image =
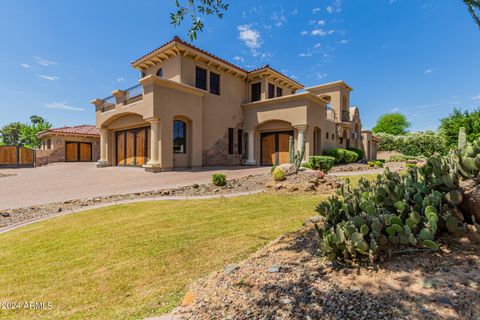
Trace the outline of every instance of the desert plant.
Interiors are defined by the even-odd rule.
[[[273,165],[270,170],[270,173],[274,173],[273,172],[276,168],[278,166]]]
[[[294,164],[295,157],[294,150],[294,140],[293,136],[290,136],[289,139],[289,163]]]
[[[212,175],[212,183],[216,186],[225,186],[226,184],[226,175],[217,173],[216,173]]]
[[[276,167],[273,172],[272,174],[275,181],[282,181],[286,179],[286,170],[281,167]]]
[[[320,170],[326,173],[329,172],[334,165],[335,163],[335,158],[328,156],[311,156],[309,159],[309,164],[312,169],[316,170]]]
[[[405,174],[391,172],[387,169],[372,182],[362,178],[354,189],[348,183],[337,190],[338,194],[319,204],[317,210],[324,220],[324,228],[317,227],[321,235],[323,252],[329,259],[349,261],[369,259],[374,260],[380,253],[391,252],[401,246],[437,250],[439,247],[435,240],[436,235],[441,232],[450,232],[455,233],[464,228],[465,221],[474,221],[470,211],[461,211],[465,198],[459,184],[461,180],[478,177],[480,170],[480,141],[471,144],[467,144],[463,150],[452,151],[448,156],[434,155],[428,158],[425,165],[420,168],[408,166]]]

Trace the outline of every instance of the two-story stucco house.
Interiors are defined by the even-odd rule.
[[[304,89],[303,85],[268,66],[248,71],[176,38],[132,63],[132,67],[141,72],[140,84],[127,90],[115,90],[109,98],[92,100],[96,108],[96,126],[101,129],[101,158],[98,166],[138,166],[154,172],[180,167],[193,167],[223,165],[269,165],[289,162],[289,136],[294,137],[295,149],[306,136],[305,160],[311,155],[321,154],[323,149],[329,147],[357,147],[363,149],[362,132],[359,110],[349,104],[351,89],[343,80]],[[374,157],[373,152],[369,152],[368,158]]]

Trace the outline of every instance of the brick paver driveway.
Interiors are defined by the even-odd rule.
[[[154,190],[158,189],[183,186],[195,183],[210,183],[212,173],[219,172],[227,175],[227,179],[240,177],[252,174],[269,172],[270,168],[248,167],[232,167],[212,168],[166,172],[153,174],[144,172],[142,168],[118,167],[96,168],[94,163],[56,163],[44,167],[23,169],[0,169],[0,210],[4,209],[38,205],[68,200]],[[17,174],[13,176],[1,177],[1,174]]]

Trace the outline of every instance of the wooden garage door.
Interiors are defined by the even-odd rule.
[[[92,161],[92,143],[76,142],[66,142],[65,149],[65,160],[68,162],[87,162]]]
[[[293,131],[283,131],[281,132],[270,132],[261,134],[261,165],[276,165],[281,164],[288,163],[290,159],[289,152],[289,142],[290,136],[293,136]]]
[[[117,133],[116,151],[117,155],[117,165],[122,166],[142,166],[147,163],[149,152],[149,136],[148,132],[149,127],[145,127],[141,128],[119,131]]]

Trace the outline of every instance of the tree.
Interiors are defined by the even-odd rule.
[[[6,125],[0,129],[0,138],[1,142],[5,145],[20,146],[24,146],[32,148],[39,148],[41,144],[40,139],[38,139],[37,134],[42,131],[48,130],[53,125],[41,117],[33,114],[30,118],[30,124],[26,124],[19,122],[14,122]]]
[[[407,131],[410,126],[410,124],[407,120],[405,116],[399,113],[388,113],[390,114],[385,114],[380,117],[377,121],[376,126],[371,130],[375,133],[387,133],[395,135],[404,135]]]
[[[189,16],[191,20],[191,25],[187,35],[192,41],[197,39],[197,32],[203,31],[204,25],[200,17],[203,16],[215,15],[222,20],[223,14],[227,9],[228,11],[229,4],[221,0],[176,0],[175,4],[177,11],[170,14],[171,22],[175,27],[181,26],[180,25],[186,16]]]
[[[480,0],[464,0],[464,2],[466,5],[469,12],[474,20],[480,29]]]
[[[470,112],[468,111],[463,111],[463,112],[459,109],[455,108],[452,113],[448,116],[440,120],[441,123],[439,127],[439,131],[445,139],[448,146],[455,146],[457,143],[459,128],[464,127],[467,134],[467,138],[470,142],[480,137],[480,107]]]

